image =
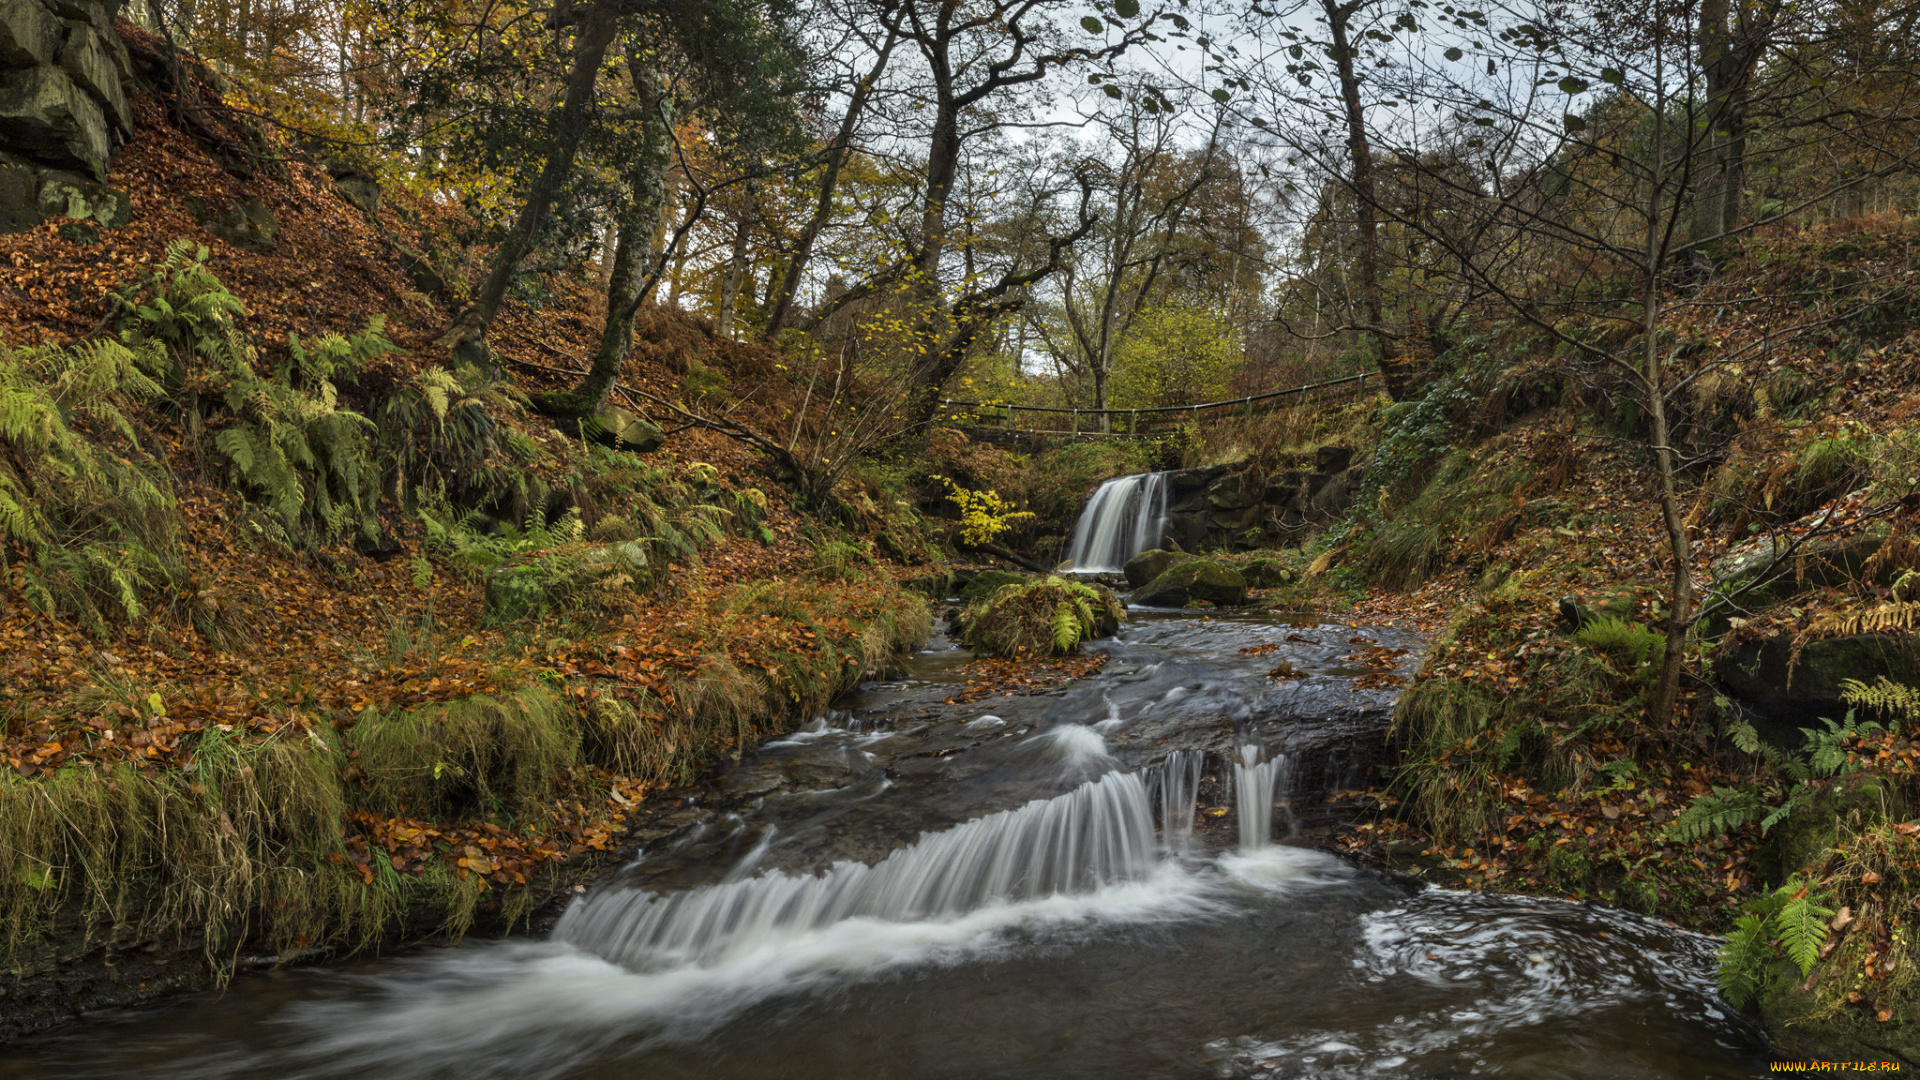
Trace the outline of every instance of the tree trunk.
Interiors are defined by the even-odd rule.
[[[743,212],[737,223],[719,299],[716,321],[717,333],[722,337],[731,337],[742,280],[746,268],[750,234],[750,218]]]
[[[630,65],[642,116],[642,144],[629,173],[629,201],[616,226],[613,266],[608,276],[607,309],[601,338],[588,374],[566,399],[550,398],[539,402],[547,410],[587,415],[601,407],[610,392],[631,349],[634,315],[647,280],[653,273],[653,241],[666,193],[665,174],[672,156],[672,103],[663,78],[653,66],[633,61]]]
[[[491,366],[485,338],[519,267],[532,248],[551,211],[552,204],[568,180],[586,128],[586,115],[601,66],[618,27],[616,0],[600,0],[589,8],[578,30],[567,87],[549,151],[521,211],[495,253],[491,270],[471,305],[457,316],[440,338],[440,344],[450,350],[457,361]]]
[[[1685,647],[1692,615],[1692,589],[1689,539],[1677,489],[1666,404],[1665,366],[1655,335],[1658,311],[1657,276],[1649,275],[1644,331],[1646,371],[1652,445],[1656,458],[1660,508],[1673,561],[1669,612],[1666,629],[1666,652],[1654,693],[1647,707],[1648,723],[1661,727],[1672,719],[1685,659]]]
[[[1391,338],[1384,331],[1378,250],[1378,214],[1370,147],[1354,61],[1356,53],[1349,40],[1348,23],[1359,4],[1338,4],[1330,0],[1322,0],[1322,8],[1328,19],[1348,134],[1347,144],[1351,158],[1351,185],[1355,194],[1361,243],[1359,258],[1362,306],[1377,353],[1377,361],[1393,401],[1403,399],[1412,375],[1393,363]]]

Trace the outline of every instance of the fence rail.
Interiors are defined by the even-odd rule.
[[[1128,409],[1067,408],[941,399],[942,420],[950,426],[1028,435],[1079,438],[1161,438],[1188,423],[1235,418],[1248,418],[1299,404],[1285,399],[1310,395],[1318,402],[1345,401],[1364,396],[1367,381],[1383,378],[1377,371],[1244,397],[1187,406]],[[1023,413],[1028,415],[1028,427],[1017,426]]]

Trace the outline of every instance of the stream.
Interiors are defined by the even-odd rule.
[[[1394,690],[1356,688],[1356,676],[1415,669],[1420,641],[1407,632],[1304,617],[1137,612],[1117,638],[1088,645],[1108,658],[1098,674],[1034,694],[963,699],[965,654],[943,638],[796,733],[768,741],[701,787],[657,797],[635,818],[629,862],[576,900],[549,935],[237,976],[227,991],[101,1018],[6,1048],[0,1078],[433,1078],[1418,1077],[1750,1077],[1766,1075],[1767,1044],[1716,998],[1713,940],[1620,912],[1560,901],[1417,888],[1312,848],[1335,818],[1327,796],[1373,783]],[[1268,678],[1283,662],[1301,677]]]

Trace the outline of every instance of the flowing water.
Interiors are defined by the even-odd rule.
[[[1765,1045],[1714,996],[1711,940],[1628,915],[1564,902],[1419,889],[1303,846],[1325,832],[1328,794],[1370,783],[1390,695],[1352,687],[1356,644],[1418,645],[1404,634],[1313,619],[1145,616],[1126,626],[1099,675],[1044,693],[959,703],[964,655],[945,645],[917,655],[903,676],[864,687],[841,710],[760,748],[705,786],[650,801],[631,862],[572,905],[547,936],[238,977],[226,992],[110,1017],[6,1048],[0,1078],[544,1078],[1301,1077],[1744,1077],[1765,1075]],[[1306,676],[1279,684],[1264,677],[1277,655]]]
[[[1119,573],[1130,557],[1161,545],[1166,526],[1169,493],[1166,472],[1125,476],[1104,482],[1095,492],[1081,512],[1071,543],[1066,568],[1078,573]]]

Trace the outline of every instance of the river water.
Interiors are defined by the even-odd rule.
[[[1392,691],[1356,689],[1355,676],[1413,669],[1419,642],[1401,632],[1311,618],[1139,615],[1111,642],[1101,673],[1036,695],[966,697],[962,654],[943,641],[796,734],[765,744],[705,786],[650,801],[629,864],[577,900],[548,936],[241,976],[224,992],[87,1023],[6,1048],[0,1078],[161,1077],[577,1078],[1268,1077],[1749,1077],[1766,1075],[1767,1047],[1713,993],[1713,941],[1630,915],[1566,902],[1415,888],[1311,848],[1330,818],[1326,795],[1370,784]],[[1268,678],[1284,660],[1302,678]]]

